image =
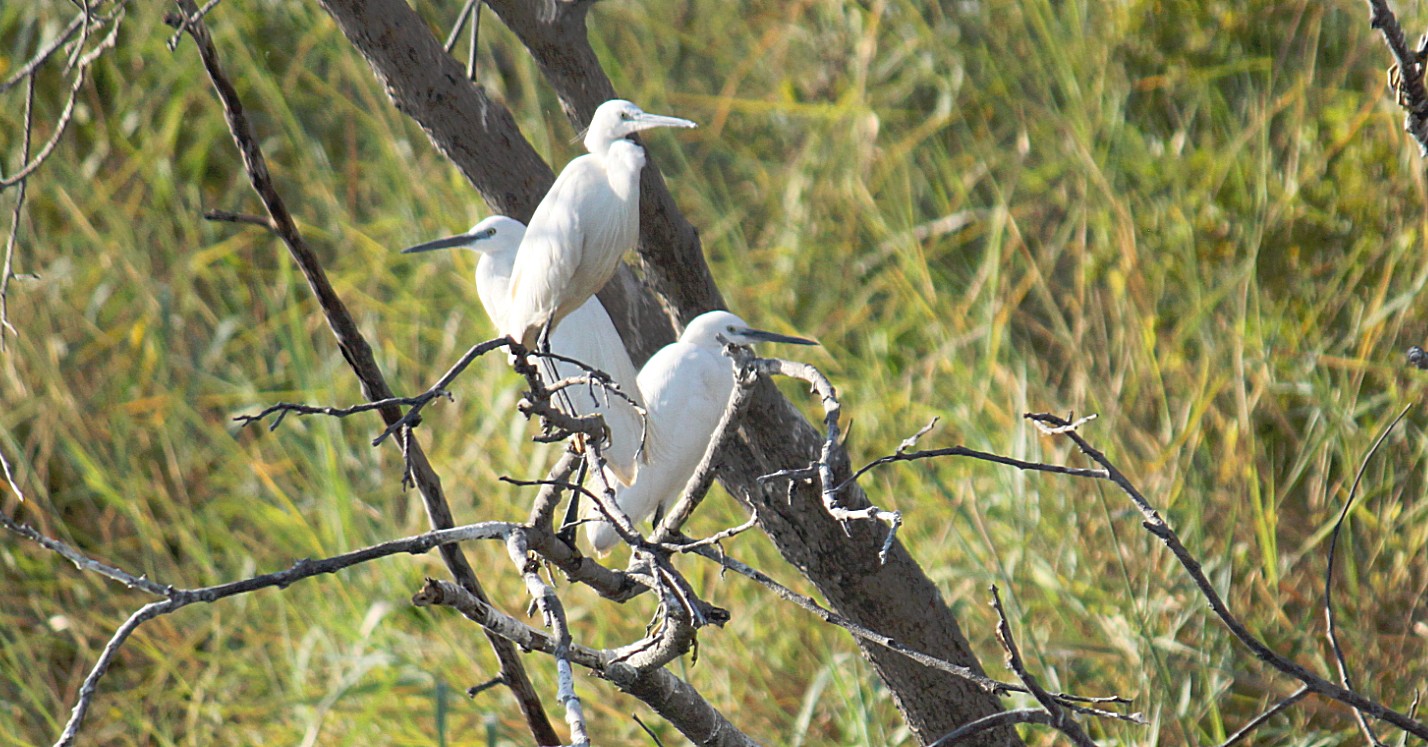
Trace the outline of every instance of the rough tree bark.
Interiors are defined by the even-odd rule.
[[[822,436],[772,385],[761,384],[742,422],[741,437],[721,453],[721,479],[731,491],[758,504],[762,525],[786,559],[809,577],[838,612],[917,649],[981,671],[955,618],[928,577],[900,544],[895,545],[885,566],[877,563],[884,527],[871,523],[851,525],[851,536],[824,511],[817,489],[808,484],[758,486],[756,476],[780,469],[805,466],[817,458]],[[505,106],[491,100],[479,85],[466,81],[462,67],[446,53],[423,21],[403,0],[319,0],[385,85],[396,106],[420,124],[437,148],[451,159],[493,209],[520,219],[527,219],[554,176],[520,134]],[[680,213],[651,158],[642,180],[640,259],[647,285],[640,284],[626,268],[600,297],[609,304],[635,359],[640,362],[673,337],[669,317],[683,321],[724,303],[705,262],[697,232]],[[585,15],[592,3],[491,0],[487,2],[528,48],[577,126],[583,126],[599,104],[615,95],[586,38]],[[891,691],[915,736],[924,744],[965,723],[1002,709],[998,699],[951,675],[926,668],[878,646],[859,644]],[[1022,743],[1011,728],[985,735],[977,744],[1016,745]],[[866,497],[855,488],[844,495],[851,508],[866,505]],[[652,312],[658,304],[667,314]]]

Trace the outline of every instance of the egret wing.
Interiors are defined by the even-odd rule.
[[[502,332],[529,346],[533,345],[546,319],[560,320],[559,308],[569,305],[570,298],[581,297],[571,308],[577,307],[594,292],[582,292],[580,272],[585,246],[583,235],[587,218],[580,196],[589,190],[590,175],[599,173],[599,166],[587,155],[576,159],[567,165],[536,209],[527,228],[514,262],[510,284],[511,303]]]

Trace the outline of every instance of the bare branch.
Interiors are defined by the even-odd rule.
[[[32,79],[39,69],[92,18],[91,11],[81,10],[59,34],[18,69],[0,85],[0,93],[4,93],[23,80]]]
[[[694,743],[719,747],[757,747],[757,743],[739,730],[693,688],[663,668],[641,673],[629,665],[617,660],[612,652],[603,652],[572,643],[567,652],[571,663],[590,669],[610,681],[623,691],[639,698],[667,720]],[[508,638],[525,649],[554,654],[557,644],[555,638],[500,611],[454,584],[428,579],[425,586],[413,598],[413,603],[419,606],[439,605],[452,607],[488,630]]]
[[[430,392],[418,397],[397,397],[345,407],[317,406],[282,402],[272,405],[253,415],[241,414],[233,417],[233,420],[240,423],[241,428],[261,421],[271,415],[277,414],[267,428],[270,432],[275,431],[289,414],[304,415],[325,415],[340,418],[381,409],[393,405],[408,405],[425,404],[435,396],[441,396],[453,401],[451,393],[441,389],[432,396],[427,396]]]
[[[26,501],[25,495],[19,486],[13,473],[12,468],[5,456],[3,450],[0,450],[0,471],[3,471],[6,482],[9,488],[22,504]]]
[[[446,388],[477,358],[493,350],[508,346],[511,342],[506,338],[496,338],[473,346],[450,369],[422,394],[415,397],[410,409],[401,418],[389,424],[383,432],[371,442],[373,446],[378,446],[391,434],[404,427],[414,427],[418,424],[420,410],[429,402],[439,396],[445,395],[450,398]]]
[[[0,192],[22,182],[43,164],[51,156],[65,132],[73,116],[79,92],[85,82],[88,69],[101,54],[115,45],[124,12],[122,2],[118,6],[109,16],[89,16],[96,27],[108,23],[109,31],[95,47],[77,57],[66,103],[56,121],[50,137],[40,148],[33,157],[23,163],[17,171],[7,177],[0,176]],[[80,42],[82,46],[91,28],[85,23]]]
[[[157,583],[142,576],[136,576],[116,567],[108,565],[89,557],[67,543],[47,537],[28,525],[17,522],[0,511],[0,526],[65,558],[82,571],[90,571],[119,582],[130,588],[136,588],[158,596],[166,596],[172,588]],[[23,497],[10,474],[9,466],[0,454],[0,464],[4,465],[7,479],[11,487],[23,501]]]
[[[1061,706],[1052,695],[1043,689],[1032,674],[1026,669],[1012,632],[996,586],[992,584],[991,591],[993,599],[992,604],[997,613],[999,622],[996,631],[996,636],[1006,652],[1007,664],[1022,682],[1030,693],[1046,711],[1050,717],[1049,725],[1066,735],[1071,741],[1082,747],[1095,747],[1095,743],[1088,736],[1084,730]]]
[[[22,179],[19,183],[16,198],[11,217],[11,223],[6,242],[3,265],[0,269],[0,352],[6,349],[6,331],[19,335],[9,320],[9,285],[11,280],[16,277],[14,270],[14,260],[16,244],[27,193],[27,180]],[[21,164],[29,161],[33,126],[33,111],[35,92],[35,76],[30,76],[28,81],[22,131]]]
[[[1142,517],[1144,527],[1167,546],[1205,597],[1212,610],[1234,637],[1259,659],[1275,669],[1300,681],[1312,691],[1360,710],[1421,738],[1428,739],[1428,725],[1420,721],[1351,690],[1328,681],[1274,651],[1252,634],[1232,612],[1206,576],[1200,564],[1188,550],[1175,532],[1124,474],[1101,452],[1090,445],[1077,431],[1066,429],[1072,423],[1057,416],[1045,413],[1028,414],[1023,417],[1062,430],[1063,436],[1072,440],[1082,453],[1107,471],[1105,479],[1116,485],[1132,502]]]
[[[736,376],[736,385],[699,464],[671,510],[660,522],[651,537],[651,542],[663,544],[676,536],[710,489],[716,476],[716,456],[734,430],[740,412],[751,396],[754,381],[752,369],[740,366]],[[724,353],[731,354],[736,346],[727,346]]]
[[[167,44],[168,49],[171,53],[176,50],[184,34],[192,23],[202,20],[212,10],[216,7],[221,0],[211,0],[191,15],[185,15],[176,21],[170,19],[169,23],[175,30]]]
[[[443,46],[445,52],[451,53],[454,49],[458,39],[468,20],[471,16],[472,11],[477,7],[479,0],[467,0],[464,6],[458,14],[456,22],[448,36]]]
[[[573,746],[580,747],[589,744],[590,740],[587,732],[582,704],[574,690],[574,678],[569,655],[571,636],[563,605],[554,591],[540,576],[538,563],[529,553],[523,533],[513,532],[506,537],[507,552],[520,573],[528,592],[536,604],[556,643],[552,656],[556,660],[558,697],[564,708]]]
[[[765,574],[712,548],[697,546],[692,543],[684,546],[697,554],[750,579],[770,590],[777,596],[802,608],[826,622],[842,628],[859,640],[887,649],[923,666],[944,672],[969,682],[984,692],[999,696],[1014,692],[1029,693],[1025,686],[993,679],[971,669],[918,651],[897,640],[859,624],[827,609],[811,598],[797,593],[774,580]],[[1080,703],[1115,704],[1130,704],[1130,700],[1120,696],[1087,697],[1053,692],[1051,696],[1061,706],[1090,715],[1144,724],[1144,719],[1138,714],[1123,714],[1081,706]]]
[[[1293,705],[1308,695],[1312,691],[1306,686],[1302,686],[1293,693],[1251,720],[1224,741],[1219,747],[1230,747],[1242,741],[1257,728],[1266,722],[1275,715]]]
[[[1040,709],[1019,709],[1017,710],[997,712],[977,719],[950,732],[928,745],[928,747],[945,747],[978,734],[1001,727],[1019,724],[1033,724],[1050,725],[1053,717],[1047,711]]]
[[[1347,661],[1337,636],[1334,611],[1332,602],[1333,586],[1333,577],[1336,561],[1336,553],[1339,537],[1353,504],[1363,477],[1373,457],[1392,431],[1411,409],[1410,404],[1387,426],[1375,441],[1365,456],[1356,474],[1343,507],[1330,535],[1324,585],[1324,599],[1323,606],[1326,623],[1326,636],[1333,651],[1341,685],[1350,690],[1355,690],[1348,668]],[[1361,731],[1370,744],[1381,747],[1382,743],[1360,710],[1355,709],[1355,718]]]
[[[888,532],[879,553],[880,562],[886,564],[902,520],[900,512],[885,510],[871,504],[861,509],[848,509],[839,504],[838,495],[842,483],[835,482],[833,464],[841,449],[839,442],[840,432],[839,420],[841,409],[834,387],[822,373],[809,364],[775,359],[745,359],[741,362],[763,375],[781,375],[806,381],[819,396],[825,415],[824,419],[825,435],[816,467],[821,486],[821,497],[825,510],[839,522],[858,520],[876,520],[887,524]]]
[[[757,526],[759,515],[756,508],[750,511],[750,518],[742,524],[723,530],[703,539],[692,541],[686,544],[679,545],[673,544],[662,544],[661,547],[673,552],[689,552],[699,548],[713,546],[725,540],[729,539]]]
[[[203,215],[206,220],[217,222],[226,222],[253,225],[266,229],[271,232],[276,233],[277,229],[271,219],[267,217],[221,210],[207,210]]]
[[[116,631],[104,647],[96,663],[84,680],[69,719],[56,743],[56,747],[67,747],[74,744],[97,691],[98,684],[122,646],[137,628],[145,622],[184,606],[171,599],[148,603],[130,616]]]
[[[147,621],[197,603],[211,603],[225,598],[268,588],[284,588],[299,580],[334,572],[379,558],[397,554],[422,554],[438,546],[467,540],[500,538],[512,533],[516,527],[508,523],[490,522],[430,532],[412,537],[391,541],[320,560],[299,560],[286,570],[217,585],[193,589],[182,589],[154,582],[88,558],[64,543],[44,537],[28,527],[15,523],[0,513],[1,525],[67,558],[82,570],[89,570],[165,598],[140,608],[115,631],[83,683],[78,698],[57,745],[72,745],[98,692],[98,685],[121,646],[140,625]]]
[[[800,594],[784,586],[765,574],[712,548],[702,547],[694,550],[695,553],[711,560],[727,569],[751,579],[773,592],[779,597],[812,613],[826,622],[845,629],[855,637],[899,653],[925,666],[940,670],[969,681],[985,692],[1000,695],[1010,692],[1024,692],[1024,688],[1014,684],[997,681],[970,669],[917,651],[901,643],[829,610],[811,598]]]
[[[944,457],[966,457],[1017,468],[1021,470],[1046,472],[1081,477],[1104,479],[1108,476],[1105,470],[1070,467],[1038,462],[1032,462],[980,451],[961,446],[917,451],[900,451],[874,460],[858,470],[850,477],[838,485],[834,490],[840,492],[858,480],[861,476],[878,467],[895,462],[905,462]],[[771,479],[785,475],[773,474],[764,477]],[[796,473],[790,476],[802,476]]]

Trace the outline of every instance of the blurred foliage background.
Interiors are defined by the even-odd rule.
[[[1100,414],[1085,430],[1161,507],[1253,630],[1304,664],[1329,673],[1319,607],[1329,530],[1370,445],[1403,406],[1414,407],[1370,465],[1340,548],[1339,629],[1362,690],[1403,709],[1428,680],[1428,512],[1422,376],[1403,368],[1402,350],[1428,336],[1420,306],[1427,276],[1424,169],[1383,81],[1389,58],[1360,3],[1256,0],[750,1],[601,2],[591,13],[591,36],[619,92],[650,110],[697,119],[700,130],[647,138],[735,311],[759,326],[817,336],[824,347],[808,355],[844,392],[856,462],[885,454],[934,415],[942,420],[922,446],[961,444],[1026,458],[1081,463],[1020,420],[1028,409]],[[290,418],[275,432],[237,429],[230,418],[276,401],[351,404],[361,395],[280,243],[261,230],[203,221],[203,209],[259,211],[190,41],[168,52],[163,4],[131,5],[115,49],[96,68],[58,152],[31,181],[16,269],[39,276],[12,286],[10,318],[20,332],[0,355],[0,442],[30,500],[3,493],[3,509],[107,561],[179,586],[209,585],[424,529],[418,500],[400,490],[398,454],[368,447],[377,419]],[[1232,642],[1120,495],[1099,485],[956,460],[887,467],[864,479],[873,498],[908,518],[901,537],[943,589],[992,674],[1002,674],[986,586],[1000,585],[1034,669],[1055,689],[1133,696],[1152,725],[1088,724],[1104,743],[1212,744],[1294,688]],[[307,744],[525,744],[524,730],[506,694],[460,695],[496,670],[479,632],[452,613],[412,609],[406,598],[441,565],[431,557],[400,558],[162,618],[140,629],[102,685],[85,743],[112,745]],[[227,0],[208,18],[285,195],[399,391],[422,389],[470,344],[493,334],[473,295],[470,256],[403,258],[396,249],[470,226],[487,209],[410,121],[393,109],[365,64],[312,1]],[[910,745],[894,707],[847,637],[692,558],[685,561],[696,587],[735,617],[676,668],[749,733],[771,744]],[[0,558],[0,745],[53,741],[102,642],[143,599],[8,536]],[[521,383],[495,358],[475,366],[420,430],[462,520],[521,518],[531,495],[495,478],[538,476],[553,456],[512,409]],[[554,165],[577,155],[574,134],[523,49],[486,13],[477,74]],[[71,2],[0,4],[0,79],[8,76],[72,17]],[[1264,727],[1256,743],[1315,745],[1358,741],[1346,710],[1312,698]],[[650,600],[619,607],[567,588],[577,638],[599,646],[639,635]],[[579,688],[602,743],[646,744],[629,714],[645,711],[601,682],[582,677]],[[492,593],[520,612],[525,593],[497,547],[469,547]],[[807,591],[762,538],[746,533],[728,551]],[[3,95],[0,146],[9,173],[18,159],[23,85]],[[57,70],[40,78],[38,136],[46,135],[67,89]],[[724,497],[708,502],[693,529],[708,533],[741,520]],[[443,37],[462,4],[421,2],[417,8]],[[548,659],[527,658],[538,685],[555,692]],[[1423,28],[1423,7],[1404,4],[1405,29]]]

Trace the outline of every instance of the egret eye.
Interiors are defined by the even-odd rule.
[[[626,120],[627,121],[633,119],[634,116],[632,112],[628,111],[622,111],[620,114],[622,120]]]
[[[726,331],[730,333],[734,333],[736,328],[732,325],[730,325],[726,327]]]

